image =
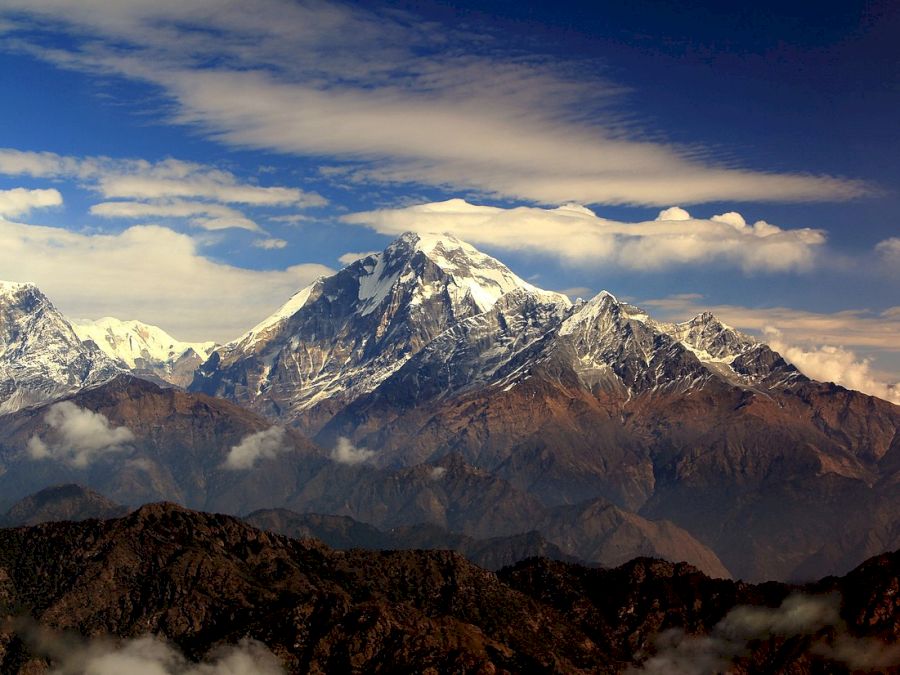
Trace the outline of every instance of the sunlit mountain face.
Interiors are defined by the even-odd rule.
[[[529,2],[321,3],[292,0],[175,3],[0,0],[0,84],[10,96],[0,112],[0,608],[0,671],[13,673],[552,672],[894,672],[900,670],[896,603],[900,451],[900,232],[897,50],[900,8],[889,2],[848,2],[834,9],[764,2],[746,6]]]

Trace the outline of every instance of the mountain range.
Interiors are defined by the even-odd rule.
[[[869,560],[848,574],[800,586],[772,583],[757,585],[707,577],[691,566],[642,557],[610,570],[531,557],[493,574],[448,551],[335,551],[315,540],[290,538],[259,530],[228,516],[192,512],[172,504],[151,504],[118,519],[52,523],[0,530],[0,611],[9,618],[0,627],[0,670],[5,673],[75,672],[208,673],[447,673],[709,673],[803,673],[898,672],[900,553],[888,553]]]
[[[807,579],[847,571],[866,557],[900,545],[893,517],[900,505],[900,407],[877,398],[807,378],[763,342],[730,328],[708,312],[679,324],[656,321],[646,312],[604,291],[586,302],[536,288],[490,257],[454,237],[405,234],[386,248],[300,290],[277,312],[228,345],[184,344],[140,325],[107,320],[89,330],[67,322],[35,287],[6,284],[0,301],[0,372],[4,379],[0,425],[0,482],[7,504],[50,484],[78,481],[128,506],[159,499],[242,515],[265,508],[347,517],[384,531],[430,524],[453,536],[480,540],[536,533],[562,556],[615,565],[641,554],[687,561],[714,575],[752,579]]]

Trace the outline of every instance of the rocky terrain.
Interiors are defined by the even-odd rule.
[[[493,574],[450,552],[335,551],[320,543],[263,532],[231,517],[192,512],[170,504],[153,504],[117,520],[54,523],[0,531],[0,610],[7,619],[0,630],[0,670],[6,673],[69,672],[103,663],[138,663],[147,668],[180,659],[242,663],[242,672],[347,672],[598,673],[631,672],[898,672],[900,553],[879,555],[842,578],[828,578],[802,588],[773,583],[758,586],[709,578],[688,565],[642,558],[613,569],[595,569],[534,557]]]
[[[296,293],[280,310],[236,340],[213,351],[186,392],[116,375],[119,369],[56,386],[0,418],[0,484],[3,506],[49,485],[76,481],[130,507],[162,498],[196,508],[244,515],[263,508],[346,517],[381,530],[427,525],[447,532],[446,546],[462,546],[459,536],[481,541],[534,533],[567,556],[614,566],[640,554],[690,562],[713,576],[801,581],[846,572],[867,557],[900,544],[894,516],[900,503],[900,406],[834,385],[810,380],[766,345],[705,313],[683,323],[664,323],[607,292],[575,304],[525,282],[496,260],[453,237],[411,234]],[[43,301],[10,303],[15,326],[48,326],[71,339],[71,327]],[[167,337],[146,341],[112,339],[125,356],[169,347]],[[45,352],[25,349],[12,362],[29,373],[42,373]],[[91,339],[64,353],[95,349]]]
[[[95,345],[84,343],[78,338],[71,325],[38,288],[28,283],[0,282],[0,415],[34,404],[50,400],[111,379],[122,371]]]

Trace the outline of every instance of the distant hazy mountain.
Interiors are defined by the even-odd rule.
[[[78,521],[92,518],[105,519],[120,517],[128,513],[128,508],[114,502],[94,491],[76,484],[63,484],[49,487],[15,502],[0,522],[5,527],[34,525],[46,522],[65,521]]]
[[[134,320],[124,321],[110,317],[106,317],[93,321],[85,321],[71,324],[81,341],[90,340],[121,367],[141,375],[155,376],[164,381],[184,388],[192,381],[194,372],[200,364],[207,360],[211,352],[217,345],[213,342],[180,342],[160,328]]]
[[[0,414],[52,399],[109,380],[121,371],[97,346],[83,344],[68,321],[60,314],[45,295],[31,283],[0,282]]]

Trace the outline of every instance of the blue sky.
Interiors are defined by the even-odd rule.
[[[35,280],[70,316],[137,318],[160,325],[181,339],[231,339],[278,306],[292,291],[359,253],[380,249],[404,228],[453,231],[542,287],[588,295],[605,288],[667,318],[682,319],[709,307],[735,326],[764,335],[809,374],[893,398],[900,373],[900,136],[895,129],[900,107],[900,10],[888,2],[845,2],[834,8],[812,3],[618,3],[427,2],[342,4],[255,0],[241,2],[0,0],[0,85],[8,94],[0,122],[0,278]]]

